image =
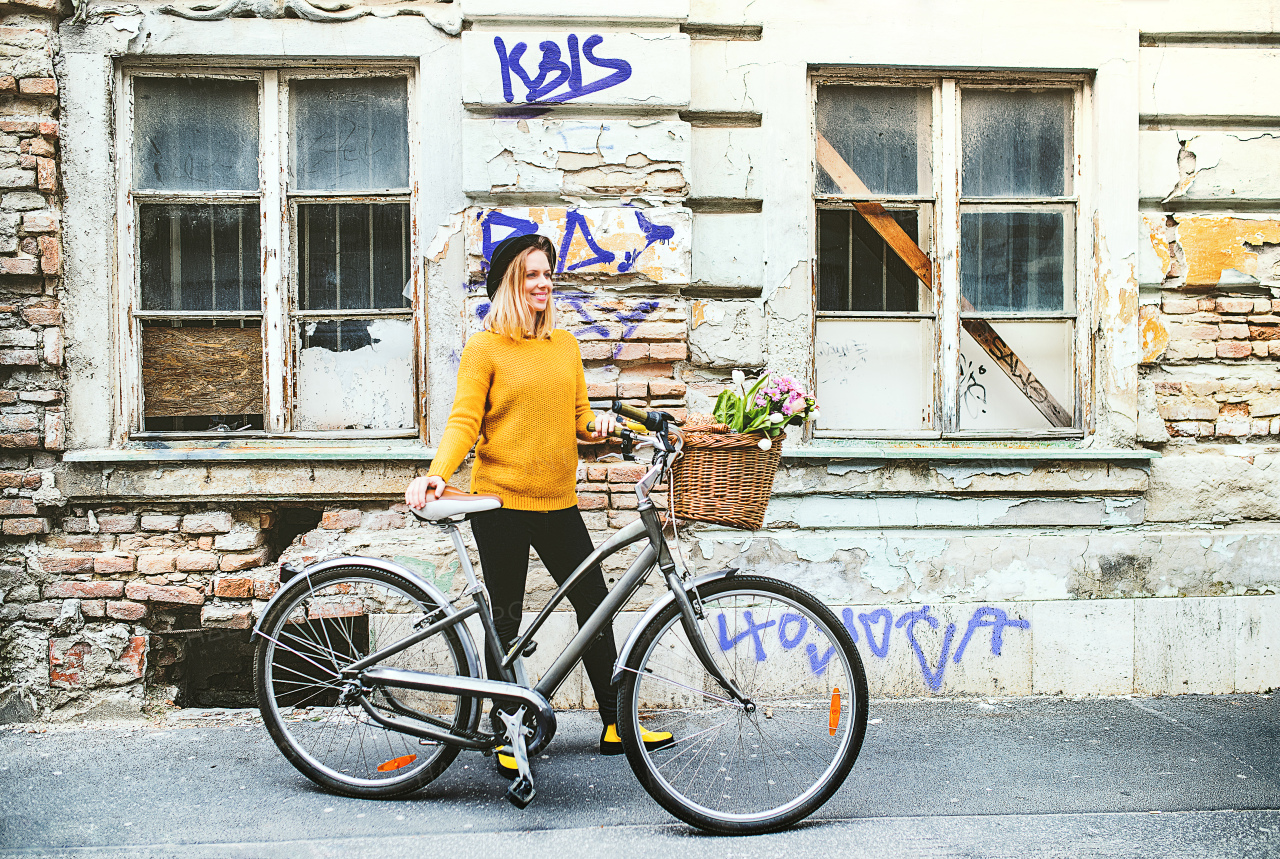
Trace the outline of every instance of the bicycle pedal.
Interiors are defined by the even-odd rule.
[[[507,791],[507,798],[516,808],[523,809],[530,804],[536,794],[536,791],[530,778],[522,774],[512,782]]]

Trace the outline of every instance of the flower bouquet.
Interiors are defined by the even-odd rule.
[[[708,522],[752,530],[761,528],[781,453],[781,437],[785,427],[817,418],[817,403],[793,378],[765,373],[749,384],[744,374],[734,370],[732,386],[719,394],[711,416],[691,418],[684,432],[683,455],[672,471],[672,511],[680,519]]]

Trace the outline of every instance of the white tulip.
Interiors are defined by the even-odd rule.
[[[774,413],[770,415],[770,422],[774,424],[782,423],[786,418],[780,413]]]
[[[820,413],[818,409],[814,409],[810,414],[809,420],[818,420],[820,416]]]
[[[770,439],[766,437],[762,439],[758,442],[758,447],[763,451],[767,451],[771,449],[772,443]]]
[[[739,391],[745,395],[745,374],[739,370],[733,370],[731,376],[734,385],[738,387]]]

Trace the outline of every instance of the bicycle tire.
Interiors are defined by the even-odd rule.
[[[326,790],[358,798],[389,798],[414,792],[440,775],[458,755],[459,747],[422,740],[384,728],[373,720],[350,693],[344,698],[340,669],[376,649],[384,648],[413,631],[415,622],[440,608],[434,600],[410,581],[375,567],[352,564],[301,577],[288,584],[263,617],[255,655],[255,688],[264,724],[276,745],[295,768]],[[473,730],[479,720],[480,702],[470,697],[382,688],[367,696],[372,706],[393,715],[428,720],[435,724]],[[472,676],[459,629],[454,625],[382,661],[378,665]]]
[[[833,796],[851,770],[865,736],[868,694],[866,677],[853,638],[833,612],[808,593],[785,582],[753,575],[737,575],[699,588],[704,617],[697,624],[717,664],[756,706],[749,714],[712,679],[686,639],[678,607],[674,603],[657,614],[641,632],[629,656],[618,688],[619,729],[630,766],[647,792],[670,813],[689,824],[714,833],[740,835],[777,831],[805,818]],[[671,745],[650,750],[638,739],[643,731],[671,731]]]

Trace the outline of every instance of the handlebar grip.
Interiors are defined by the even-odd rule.
[[[629,421],[611,431],[607,436],[626,440],[630,435],[637,434],[644,434],[648,431],[641,425]],[[587,424],[588,431],[595,432],[595,422],[594,420]]]
[[[611,406],[613,412],[641,423],[647,431],[657,432],[661,430],[664,422],[678,426],[682,426],[684,421],[676,420],[670,413],[659,411],[647,411],[627,404],[615,398]]]
[[[613,400],[612,409],[615,413],[643,424],[649,419],[649,412],[627,404],[619,400]]]

